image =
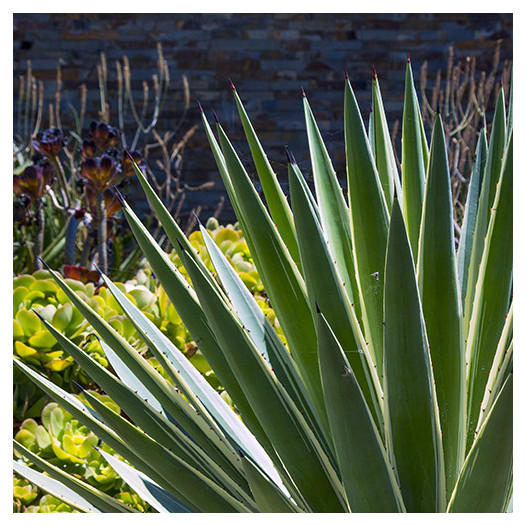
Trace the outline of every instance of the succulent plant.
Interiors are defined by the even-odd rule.
[[[40,426],[35,419],[27,419],[22,423],[18,432],[15,436],[15,440],[31,451],[37,453],[43,458],[52,459],[52,463],[61,467],[69,472],[75,471],[83,465],[94,451],[92,446],[97,445],[99,441],[97,437],[56,403],[52,402],[46,405],[41,414],[41,422]]]
[[[38,497],[39,491],[36,486],[19,477],[14,475],[13,478],[13,512],[17,513],[21,512]]]
[[[13,189],[16,195],[24,195],[33,200],[38,200],[42,198],[54,182],[53,175],[53,168],[49,162],[43,162],[43,163],[26,167],[21,175],[14,175],[13,180]]]
[[[48,271],[43,270],[30,275],[17,276],[13,281],[13,317],[14,353],[29,363],[50,373],[54,381],[61,385],[72,380],[87,385],[88,379],[76,369],[72,377],[65,372],[74,365],[73,360],[64,354],[60,346],[44,327],[38,315],[47,320],[87,351],[96,356],[100,363],[107,366],[107,361],[97,339],[92,336],[92,328],[55,283]],[[103,316],[127,337],[138,339],[132,325],[123,321],[123,316],[119,306],[105,288],[95,289],[101,276],[98,272],[76,267],[65,267],[65,273],[67,282]],[[135,279],[119,286],[128,293],[144,312],[149,312],[154,320],[159,318],[156,295]]]
[[[100,453],[115,455],[114,451],[101,441],[75,418],[53,401],[45,406],[38,418],[41,424],[34,419],[26,419],[21,425],[14,439],[18,446],[33,454],[33,459],[44,460],[51,466],[73,476],[100,491],[141,512],[150,507],[131,490]],[[38,495],[38,489],[28,481],[14,476],[13,505],[16,512],[42,512],[49,509],[42,504],[50,504],[40,498],[40,505],[34,502]],[[108,396],[92,391],[90,394],[115,412],[120,413],[120,409]],[[35,505],[34,509],[26,508],[31,502]],[[82,394],[77,399],[86,400]],[[39,505],[44,511],[37,511]]]
[[[64,356],[64,352],[42,324],[36,312],[79,344],[87,339],[90,331],[89,326],[79,312],[71,303],[56,284],[47,271],[38,271],[31,275],[22,275],[13,279],[13,327],[14,353],[25,361],[45,372],[60,386],[73,380],[85,384],[89,381],[86,377],[68,356]],[[85,298],[94,301],[95,288],[93,283],[84,284],[78,281],[68,278],[68,282]],[[100,360],[105,361],[101,350],[93,350],[94,354],[99,354]]]
[[[72,513],[76,512],[72,508],[62,501],[56,497],[51,495],[45,495],[39,500],[38,504],[30,506],[25,509],[25,513]]]
[[[142,513],[151,512],[152,508],[142,499],[135,493],[130,491],[124,491],[119,493],[115,494],[115,499],[132,508],[137,510]]]
[[[285,345],[248,289],[202,224],[199,229],[215,271],[210,271],[137,168],[137,177],[188,275],[189,282],[156,243],[126,202],[122,202],[125,217],[160,283],[236,407],[232,410],[161,330],[104,274],[106,287],[173,383],[164,380],[136,350],[56,273],[52,273],[59,286],[97,332],[114,373],[102,367],[46,320],[41,320],[65,350],[124,411],[125,419],[86,392],[86,406],[15,358],[18,368],[128,462],[101,451],[102,455],[139,496],[160,512],[506,512],[512,493],[512,163],[513,133],[506,123],[504,97],[500,92],[488,149],[482,132],[478,152],[487,159],[476,167],[464,220],[465,230],[455,248],[450,180],[441,115],[437,114],[428,150],[408,61],[403,132],[402,175],[399,179],[376,76],[373,85],[373,115],[368,136],[348,77],[345,82],[344,120],[348,195],[345,199],[305,93],[303,101],[316,196],[311,192],[290,152],[288,168],[290,203],[281,188],[234,87],[234,97],[266,200],[265,207],[219,121],[216,139],[202,113],[207,138],[268,298],[286,338]],[[61,486],[69,501],[80,511],[124,511],[68,480]],[[15,462],[15,470],[38,485],[54,484],[61,473],[30,471]]]
[[[121,134],[120,130],[103,122],[92,121],[90,124],[90,135],[91,139],[96,146],[97,147],[106,150],[117,146],[120,142],[121,138]]]
[[[35,224],[36,234],[31,248],[35,262],[35,268],[41,268],[41,264],[38,258],[42,255],[44,246],[45,224],[44,196],[49,192],[54,182],[53,166],[47,161],[26,167],[21,174],[15,174],[13,177],[13,189],[18,198],[15,204],[15,218],[21,219],[24,224]]]
[[[65,140],[62,130],[55,128],[50,128],[38,132],[32,142],[34,149],[46,158],[53,159],[57,157],[64,146]]]

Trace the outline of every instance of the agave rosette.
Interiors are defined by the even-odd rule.
[[[290,200],[285,196],[234,87],[234,97],[266,201],[262,201],[219,121],[216,138],[202,112],[203,122],[212,151],[263,286],[286,340],[286,345],[206,229],[199,226],[213,273],[164,207],[137,166],[135,171],[150,203],[176,250],[192,285],[163,252],[125,201],[122,210],[139,244],[172,303],[235,406],[235,413],[210,387],[177,348],[105,275],[104,283],[172,382],[159,376],[133,347],[53,272],[57,283],[97,332],[115,374],[101,367],[44,319],[44,323],[62,346],[125,412],[126,420],[86,392],[87,407],[16,359],[19,368],[128,462],[104,455],[118,473],[157,512],[502,512],[508,509],[512,488],[512,130],[506,119],[503,91],[499,96],[488,147],[481,132],[478,153],[484,160],[475,165],[459,246],[455,246],[450,180],[442,119],[437,113],[429,146],[425,137],[409,62],[406,77],[401,180],[394,158],[376,74],[373,85],[373,114],[367,134],[349,79],[345,81],[344,120],[348,199],[344,195],[306,96],[303,101],[315,190],[313,195],[290,153],[288,169]],[[66,484],[68,500],[81,511],[122,511],[113,501],[90,495],[77,486]]]

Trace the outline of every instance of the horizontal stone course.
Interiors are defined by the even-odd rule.
[[[196,98],[200,100],[212,125],[211,109],[215,110],[236,145],[249,157],[228,81],[232,77],[270,158],[283,161],[283,144],[290,146],[307,176],[310,169],[302,108],[301,87],[305,88],[340,177],[345,175],[342,137],[344,69],[348,71],[362,113],[367,121],[371,100],[371,66],[375,66],[379,75],[389,126],[401,119],[406,57],[410,54],[418,89],[419,69],[427,59],[431,87],[437,70],[446,71],[450,45],[454,47],[456,57],[476,56],[478,70],[491,70],[497,41],[501,41],[501,63],[512,58],[513,18],[511,14],[471,13],[436,14],[424,13],[317,13],[236,14],[232,13],[62,14],[36,13],[13,15],[13,77],[15,110],[18,97],[19,76],[25,74],[27,61],[32,60],[34,78],[45,83],[46,103],[44,126],[47,118],[47,104],[54,102],[57,61],[62,63],[64,121],[69,114],[68,103],[78,107],[78,86],[84,82],[88,89],[88,111],[85,123],[96,117],[100,108],[96,67],[101,52],[105,53],[108,65],[108,85],[112,124],[117,122],[115,61],[126,55],[131,63],[133,95],[139,106],[142,99],[142,83],[156,73],[157,43],[161,44],[170,69],[171,85],[159,125],[159,132],[169,130],[180,117],[182,109],[181,76],[186,75],[191,89],[191,106],[182,130],[199,125],[185,152],[183,175],[191,182],[214,180],[217,186],[205,192],[189,193],[186,199],[190,207],[201,201],[212,209],[221,192],[217,171],[202,128]],[[279,173],[286,181],[286,168]],[[145,208],[141,200],[137,207]]]

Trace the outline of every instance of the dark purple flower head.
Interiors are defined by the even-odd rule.
[[[45,157],[52,159],[56,158],[65,144],[64,136],[62,130],[55,128],[39,131],[33,140],[32,143],[35,150]]]
[[[98,148],[105,150],[117,146],[120,141],[120,130],[103,122],[92,121],[90,124],[90,137]]]
[[[86,159],[95,157],[96,155],[96,151],[97,147],[94,141],[92,140],[84,139],[80,151],[82,159]]]
[[[13,188],[16,195],[24,195],[32,199],[39,199],[46,193],[54,181],[53,174],[53,168],[49,162],[45,162],[41,164],[27,167],[21,175],[15,175],[13,178]]]
[[[116,183],[121,174],[120,168],[111,156],[104,154],[100,157],[86,159],[81,163],[80,172],[83,178],[96,189],[103,190]]]

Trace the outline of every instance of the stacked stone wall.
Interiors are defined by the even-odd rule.
[[[133,93],[139,102],[142,97],[142,82],[150,79],[156,68],[158,42],[170,67],[171,87],[158,127],[159,131],[171,130],[182,114],[182,74],[187,77],[191,92],[191,105],[180,133],[200,122],[196,99],[200,100],[209,118],[213,108],[250,169],[250,163],[228,81],[232,78],[279,176],[286,178],[284,145],[290,146],[306,174],[310,169],[302,112],[301,87],[305,89],[339,174],[344,178],[343,149],[343,89],[344,69],[348,72],[365,118],[370,108],[371,66],[378,72],[390,127],[401,118],[406,57],[410,54],[416,78],[424,61],[428,61],[428,74],[432,80],[439,70],[445,73],[450,47],[454,47],[455,59],[476,58],[478,73],[492,70],[496,46],[500,45],[500,65],[512,58],[513,18],[511,14],[379,14],[211,14],[39,14],[14,14],[13,62],[14,100],[16,106],[19,75],[24,74],[29,59],[36,79],[44,82],[47,102],[54,102],[57,66],[60,62],[63,85],[62,108],[66,120],[69,105],[78,106],[78,85],[85,84],[88,91],[88,122],[97,116],[99,102],[96,63],[104,52],[108,66],[108,83],[111,123],[117,125],[116,81],[115,62],[126,55],[131,64]],[[185,154],[183,173],[186,182],[215,181],[214,188],[188,195],[188,206],[200,202],[212,211],[223,190],[202,127],[191,139]],[[140,210],[145,204],[137,193],[134,197]]]

